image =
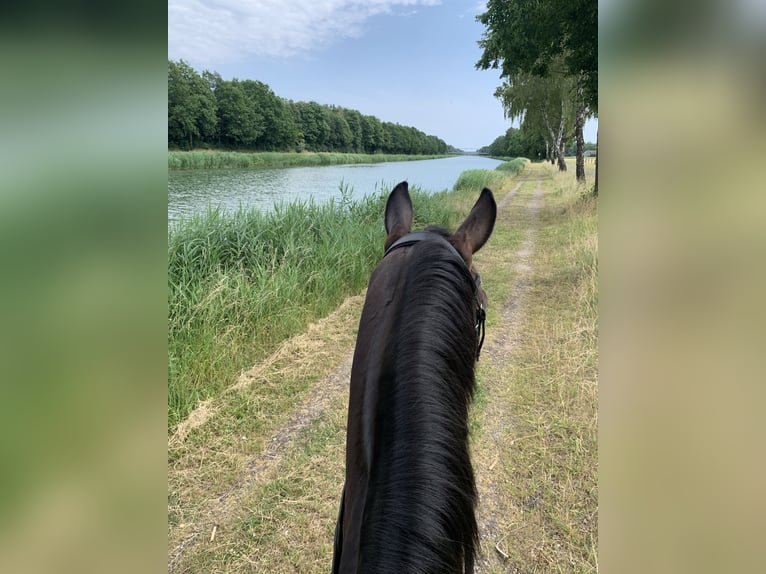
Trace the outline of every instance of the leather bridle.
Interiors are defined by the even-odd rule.
[[[477,273],[471,272],[464,260],[455,247],[447,241],[445,237],[437,233],[426,231],[420,231],[407,234],[395,241],[384,253],[384,258],[393,251],[400,248],[410,246],[422,241],[442,241],[462,264],[467,269],[473,280],[473,287],[476,305],[475,310],[475,326],[477,337],[476,360],[478,361],[480,353],[485,337],[485,329],[486,311],[479,297],[479,293],[481,285],[481,276]]]

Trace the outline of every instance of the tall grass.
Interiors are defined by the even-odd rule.
[[[381,255],[385,234],[383,216],[388,189],[353,202],[346,187],[340,200],[318,205],[311,200],[277,205],[273,212],[264,213],[254,210],[241,210],[232,214],[216,210],[182,221],[169,232],[168,251],[169,311],[169,344],[168,422],[171,429],[190,412],[199,401],[215,395],[231,384],[239,371],[265,357],[284,339],[303,330],[309,323],[333,309],[348,295],[362,290]],[[429,222],[451,227],[455,217],[440,194],[430,195],[415,188],[410,190],[417,218],[415,228]]]
[[[480,190],[485,187],[493,188],[500,185],[504,181],[505,177],[502,173],[496,171],[480,169],[467,170],[462,172],[454,186],[454,191],[476,190]]]
[[[530,161],[526,158],[519,157],[504,162],[498,165],[495,169],[500,171],[509,172],[514,175],[520,173]]]
[[[531,272],[526,293],[523,320],[514,327],[518,341],[511,363],[504,373],[491,373],[491,385],[506,389],[495,401],[502,406],[512,422],[501,441],[500,468],[496,471],[504,483],[497,487],[506,493],[503,531],[512,533],[500,545],[508,558],[488,572],[565,570],[572,572],[597,572],[598,522],[598,287],[597,201],[568,173],[554,173],[543,185],[546,189],[545,202],[538,216],[536,247],[530,257]]]
[[[444,155],[365,154],[344,153],[248,152],[206,151],[199,150],[195,151],[168,151],[168,168],[176,170],[191,169],[268,168],[284,168],[291,167],[370,163],[432,159],[448,157]]]

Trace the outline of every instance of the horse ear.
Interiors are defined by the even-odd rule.
[[[496,218],[497,208],[491,189],[484,188],[475,204],[466,218],[454,235],[455,246],[467,262],[470,263],[471,255],[479,250],[489,238],[493,230]]]
[[[412,203],[408,191],[408,183],[405,180],[396,186],[391,193],[387,201],[385,213],[385,227],[388,234],[385,245],[385,250],[394,242],[401,237],[409,233],[412,225],[413,217]]]

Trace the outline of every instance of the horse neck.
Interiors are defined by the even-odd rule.
[[[375,381],[377,399],[373,411],[365,414],[371,418],[372,452],[368,453],[370,462],[361,558],[372,564],[431,571],[456,571],[473,556],[476,528],[473,509],[476,495],[467,443],[467,412],[474,385],[473,370],[476,333],[472,321],[472,289],[454,258],[435,258],[434,254],[422,253],[405,269],[400,270],[401,286],[389,307],[394,318]]]

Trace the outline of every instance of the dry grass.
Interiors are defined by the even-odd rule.
[[[595,205],[578,199],[576,190],[556,191],[567,182],[539,165],[502,211],[492,239],[475,259],[490,299],[486,342],[478,370],[480,387],[472,415],[473,448],[478,480],[491,488],[492,525],[483,547],[482,572],[584,572],[596,570],[596,350]],[[270,364],[239,378],[243,385],[207,408],[216,411],[170,450],[169,492],[171,571],[181,572],[327,572],[331,562],[333,533],[343,478],[347,388],[323,395],[324,406],[272,454],[267,441],[290,423],[290,410],[310,399],[352,349],[362,299],[340,309],[331,322],[319,324],[276,354]],[[536,169],[543,169],[544,205],[534,217],[527,208],[537,187]],[[451,196],[461,212],[466,213],[475,199],[474,191]],[[518,185],[519,178],[508,179],[495,190],[498,200]],[[532,227],[537,248],[525,254]],[[503,560],[493,546],[498,542],[508,558]]]
[[[363,295],[349,298],[335,313],[308,328],[307,332],[287,341],[269,359],[240,375],[238,383],[216,400],[204,404],[204,417],[191,416],[182,429],[170,438],[168,450],[168,492],[169,552],[179,556],[178,569],[197,571],[195,556],[202,532],[216,524],[234,519],[242,510],[241,491],[264,479],[263,474],[273,467],[274,449],[267,449],[269,438],[279,436],[279,430],[290,422],[290,414],[308,398],[315,382],[326,376],[349,355],[353,347]],[[215,537],[219,540],[226,538],[226,528],[221,523]],[[335,398],[329,394],[320,400],[329,403]]]
[[[508,333],[507,340],[493,341],[494,359],[480,365],[479,380],[483,388],[484,404],[474,415],[480,420],[474,438],[474,458],[480,485],[486,494],[482,506],[484,532],[481,563],[482,572],[592,572],[597,570],[597,236],[594,200],[583,199],[569,175],[547,175],[542,184],[545,202],[536,215],[531,212],[518,216],[534,229],[535,248],[519,270],[524,276],[516,279],[510,301],[520,298],[524,301],[505,317],[514,324],[503,326]],[[509,207],[522,208],[531,201],[527,185]]]

